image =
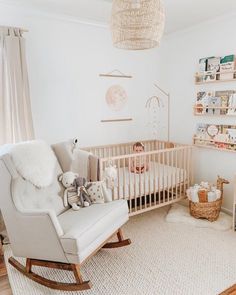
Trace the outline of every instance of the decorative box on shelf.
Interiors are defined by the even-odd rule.
[[[236,152],[236,125],[225,125],[203,124],[198,124],[197,127],[196,133],[193,138],[193,144],[200,147],[211,148],[220,150],[224,150],[234,152]]]

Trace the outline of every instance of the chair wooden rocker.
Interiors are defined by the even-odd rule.
[[[64,208],[62,200],[63,191],[58,181],[58,175],[62,172],[59,164],[51,148],[39,141],[35,141],[12,146],[7,152],[0,152],[0,187],[1,191],[0,198],[0,206],[7,229],[14,256],[26,258],[26,266],[22,265],[13,257],[9,258],[9,263],[24,275],[36,282],[50,288],[68,291],[85,290],[91,288],[90,281],[83,281],[80,270],[86,260],[102,248],[113,248],[125,246],[132,242],[128,239],[124,239],[121,230],[122,225],[128,221],[128,210],[127,201],[119,200],[102,204],[93,204],[92,206],[75,211],[69,208]],[[32,266],[40,266],[72,271],[75,278],[75,283],[65,283],[53,281],[37,274],[32,271]],[[38,156],[38,173],[40,169],[40,161],[44,166],[47,162],[48,168],[46,177],[37,179],[45,183],[50,175],[52,180],[49,184],[42,187],[35,185],[34,173],[35,161],[27,162],[24,158],[24,154]],[[114,242],[108,242],[113,235],[117,235],[118,240]],[[44,164],[41,159],[40,150],[44,150]],[[41,169],[45,172],[45,166]]]

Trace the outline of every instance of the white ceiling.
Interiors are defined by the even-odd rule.
[[[196,25],[204,21],[215,18],[222,15],[234,12],[236,12],[236,0],[164,0],[164,2],[166,13],[166,27],[165,32],[170,33]],[[10,4],[55,14],[66,15],[84,20],[94,21],[104,23],[108,23],[110,17],[112,0],[0,0],[0,3]]]

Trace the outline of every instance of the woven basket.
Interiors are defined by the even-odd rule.
[[[195,217],[196,218],[203,218],[208,220],[212,222],[217,220],[219,216],[221,208],[223,198],[221,196],[221,198],[217,200],[212,202],[200,203],[189,201],[189,207],[191,216]]]

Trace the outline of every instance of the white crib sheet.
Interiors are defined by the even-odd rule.
[[[154,162],[150,162],[149,170],[141,174],[131,173],[127,167],[121,168],[118,169],[119,180],[116,181],[113,195],[113,199],[121,198],[132,199],[136,196],[137,197],[164,190],[170,189],[180,183],[187,182],[187,170]]]

